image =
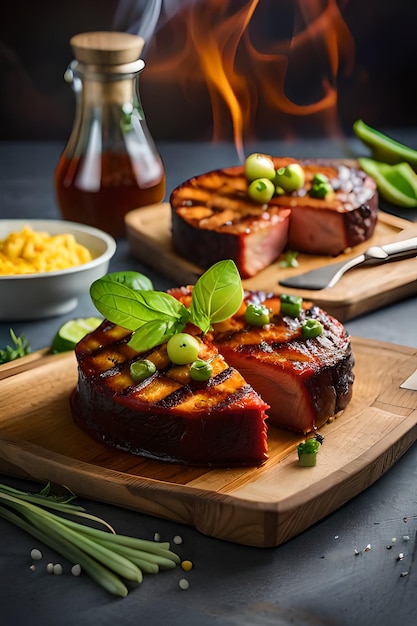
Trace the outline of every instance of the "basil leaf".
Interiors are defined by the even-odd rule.
[[[189,317],[189,312],[183,304],[167,293],[154,291],[137,291],[120,282],[110,279],[106,276],[93,282],[90,288],[90,296],[98,311],[108,320],[129,330],[135,330],[147,323],[156,319],[181,323],[184,326]]]
[[[144,290],[149,291],[153,289],[153,285],[150,279],[146,276],[138,272],[127,270],[129,271],[122,271],[110,273],[106,275],[106,279],[120,283],[125,285],[135,290]]]
[[[161,320],[156,319],[148,322],[135,331],[128,343],[130,347],[139,352],[145,352],[162,343],[166,342],[174,334],[183,330],[184,325],[177,321]]]
[[[205,333],[210,329],[212,324],[220,322],[232,316],[239,308],[242,302],[243,296],[243,290],[239,273],[235,264],[232,260],[220,261],[209,268],[197,281],[193,289],[190,310],[192,322]]]

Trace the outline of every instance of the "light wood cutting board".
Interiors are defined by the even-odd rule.
[[[0,472],[45,483],[49,481],[66,486],[79,495],[193,526],[206,535],[246,545],[270,547],[282,544],[337,509],[379,479],[417,439],[417,392],[399,387],[415,370],[417,365],[417,350],[406,347],[353,337],[353,347],[356,358],[353,399],[343,414],[319,430],[325,438],[315,468],[298,467],[296,448],[301,438],[297,435],[271,427],[268,435],[269,459],[262,467],[223,469],[189,467],[145,459],[111,449],[93,440],[74,425],[69,409],[68,396],[78,379],[74,353],[51,355],[42,351],[0,368]]]
[[[246,288],[268,290],[279,293],[297,294],[308,300],[312,300],[341,321],[345,321],[398,300],[417,293],[417,257],[373,267],[358,268],[346,273],[333,288],[317,291],[292,289],[280,286],[278,280],[356,256],[372,245],[379,245],[397,240],[417,236],[417,224],[380,211],[376,228],[373,237],[363,244],[356,246],[350,252],[334,257],[299,254],[297,258],[299,262],[298,268],[280,268],[280,259],[254,277],[244,280],[243,284]],[[134,210],[126,215],[126,235],[132,254],[141,261],[173,280],[173,286],[193,284],[203,270],[175,253],[172,247],[170,207],[168,203],[161,203]]]

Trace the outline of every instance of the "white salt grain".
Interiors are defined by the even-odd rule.
[[[41,551],[37,549],[32,549],[30,554],[32,559],[35,560],[41,560],[43,555]]]
[[[81,566],[78,564],[76,564],[72,566],[71,571],[72,575],[75,576],[79,576],[81,573]]]
[[[178,584],[181,589],[185,590],[189,588],[189,584],[188,580],[183,578],[184,579],[180,579]]]

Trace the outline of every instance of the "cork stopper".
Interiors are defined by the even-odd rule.
[[[142,37],[123,32],[92,32],[82,33],[75,35],[69,40],[76,59],[80,62],[85,64],[104,65],[120,65],[137,61],[141,54],[145,43]]]

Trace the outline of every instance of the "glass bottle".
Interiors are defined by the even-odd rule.
[[[76,35],[69,40],[75,57],[67,69],[66,78],[71,83],[75,95],[76,107],[73,129],[61,156],[54,174],[54,184],[57,203],[63,218],[97,227],[117,237],[125,236],[124,216],[127,212],[139,207],[159,202],[164,198],[166,181],[163,164],[147,126],[139,96],[138,78],[145,65],[140,56],[144,43],[142,38],[128,33],[108,32],[91,32]]]

